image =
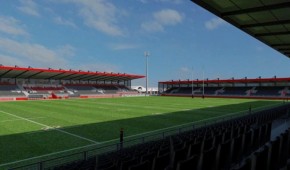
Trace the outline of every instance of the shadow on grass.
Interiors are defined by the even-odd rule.
[[[219,119],[225,118],[224,115],[233,116],[240,114],[249,114],[248,110],[251,105],[253,111],[257,108],[269,108],[283,103],[280,101],[253,101],[249,102],[197,109],[165,113],[157,113],[147,116],[124,119],[104,122],[65,127],[60,130],[102,143],[94,145],[92,142],[52,129],[47,131],[37,131],[25,133],[0,136],[0,169],[3,167],[7,168],[13,165],[4,166],[6,163],[52,153],[79,147],[90,146],[67,152],[40,157],[34,160],[25,161],[25,163],[43,160],[61,155],[65,155],[69,153],[78,152],[103,146],[118,142],[120,128],[124,128],[125,141],[137,138],[141,140],[133,140],[137,143],[144,140],[146,141],[156,137],[162,137],[164,130],[169,133],[178,132],[181,128],[185,129],[187,128],[192,129],[193,125],[204,124],[204,122],[196,122],[201,120],[212,121]],[[97,153],[99,149],[92,151]],[[142,136],[147,136],[146,138],[142,138]],[[22,162],[16,166],[23,164]]]

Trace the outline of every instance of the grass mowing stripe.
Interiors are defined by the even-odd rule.
[[[163,107],[160,107],[159,103],[158,106],[154,106],[150,105],[151,106],[145,105],[143,104],[145,103],[139,104],[134,104],[136,105],[130,104],[128,104],[120,102],[113,103],[111,102],[101,102],[91,101],[87,101],[77,100],[79,101],[74,100],[73,102],[78,103],[89,103],[101,105],[107,105],[118,106],[127,107],[136,108],[140,109],[138,108],[151,109],[157,109],[168,110],[172,110],[174,111],[182,109],[183,108],[177,107],[168,107],[168,105]]]
[[[166,107],[167,108],[162,107],[148,106],[135,105],[129,104],[112,103],[107,102],[89,102],[92,103],[101,105],[105,105],[120,106],[126,107],[137,108],[151,109],[155,109],[170,110],[178,110],[178,108],[174,108]]]
[[[61,132],[75,137],[91,142],[95,144],[99,144],[100,143],[93,140],[77,135],[72,133],[67,132],[63,130],[49,126],[35,121],[22,117],[16,115],[0,110],[0,112],[4,113],[8,115],[13,116],[17,118],[22,119],[35,124],[42,126],[46,128],[47,128]]]

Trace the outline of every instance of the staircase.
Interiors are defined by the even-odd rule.
[[[216,90],[215,95],[221,94],[225,92],[224,87],[222,89]]]
[[[246,91],[246,95],[249,96],[251,96],[251,94],[255,94],[257,92],[256,87],[254,87],[251,89]]]
[[[284,97],[288,94],[290,93],[289,89],[290,88],[286,87],[282,90],[278,92],[280,93],[282,97]]]
[[[25,96],[28,97],[29,95],[29,94],[23,87],[23,86],[18,84],[17,87],[18,85],[18,87]]]

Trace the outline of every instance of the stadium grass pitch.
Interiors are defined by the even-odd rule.
[[[281,103],[281,101],[260,100],[238,99],[210,99],[174,97],[126,97],[122,98],[88,99],[50,100],[30,101],[8,102],[0,102],[0,166],[11,162],[70,149],[94,144],[98,145],[110,141],[118,140],[120,128],[124,128],[125,137],[141,134],[192,122],[209,119],[229,114],[233,114],[248,110],[250,105],[252,109],[272,106]]]

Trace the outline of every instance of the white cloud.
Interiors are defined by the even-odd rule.
[[[211,30],[213,30],[225,24],[226,22],[220,18],[214,18],[210,20],[205,22],[205,25],[206,29]]]
[[[123,43],[121,44],[112,44],[111,46],[113,50],[123,50],[130,49],[134,49],[139,47],[139,45],[135,44],[127,44]]]
[[[164,9],[162,10],[157,12],[153,14],[153,20],[145,22],[144,21],[141,25],[141,28],[147,31],[152,32],[157,32],[164,31],[164,27],[167,26],[173,26],[178,24],[182,22],[183,21],[183,17],[178,11],[170,9]]]
[[[164,28],[162,24],[161,24],[156,21],[147,21],[149,22],[144,22],[141,24],[141,28],[147,31],[152,32],[157,32],[164,31]]]
[[[72,3],[76,4],[79,10],[79,14],[83,19],[85,24],[90,27],[109,35],[113,36],[117,36],[124,35],[124,34],[122,30],[118,25],[118,18],[122,16],[124,16],[124,11],[116,7],[111,3],[105,0],[60,0],[61,2]]]
[[[76,69],[79,69],[85,71],[89,71],[87,70],[91,71],[106,72],[112,72],[116,73],[120,72],[120,70],[118,66],[116,65],[105,63],[97,62],[99,63],[90,63],[79,65],[78,65]]]
[[[26,62],[25,61],[18,58],[9,56],[3,55],[0,54],[0,59],[1,63],[0,64],[8,66],[12,66],[16,65],[21,66],[28,66]]]
[[[72,46],[68,44],[67,44],[63,46],[59,48],[58,47],[57,54],[64,57],[70,57],[75,56],[75,53],[76,49]]]
[[[163,25],[175,25],[181,22],[182,22],[183,18],[181,14],[178,12],[174,10],[170,9],[166,9],[162,10],[158,12],[154,13],[154,17],[156,21],[157,21]]]
[[[19,10],[24,13],[30,15],[38,17],[40,16],[38,5],[32,0],[20,0],[21,6],[18,7]]]
[[[57,16],[59,17],[55,17],[53,20],[56,24],[68,26],[75,28],[77,28],[77,27],[74,22],[73,22],[69,20],[63,19],[64,18]]]
[[[14,35],[28,35],[28,34],[25,30],[21,28],[20,24],[22,24],[18,20],[12,17],[0,16],[0,32],[3,32],[7,34]]]
[[[11,56],[10,60],[13,61],[15,60],[22,63],[29,63],[32,65],[39,66],[43,66],[48,67],[46,66],[54,67],[58,66],[62,67],[66,66],[68,61],[67,61],[66,57],[75,55],[72,49],[73,48],[68,45],[63,46],[56,50],[53,50],[39,44],[25,43],[15,41],[10,39],[0,38],[0,50],[2,54],[4,53],[8,54],[5,56]]]

